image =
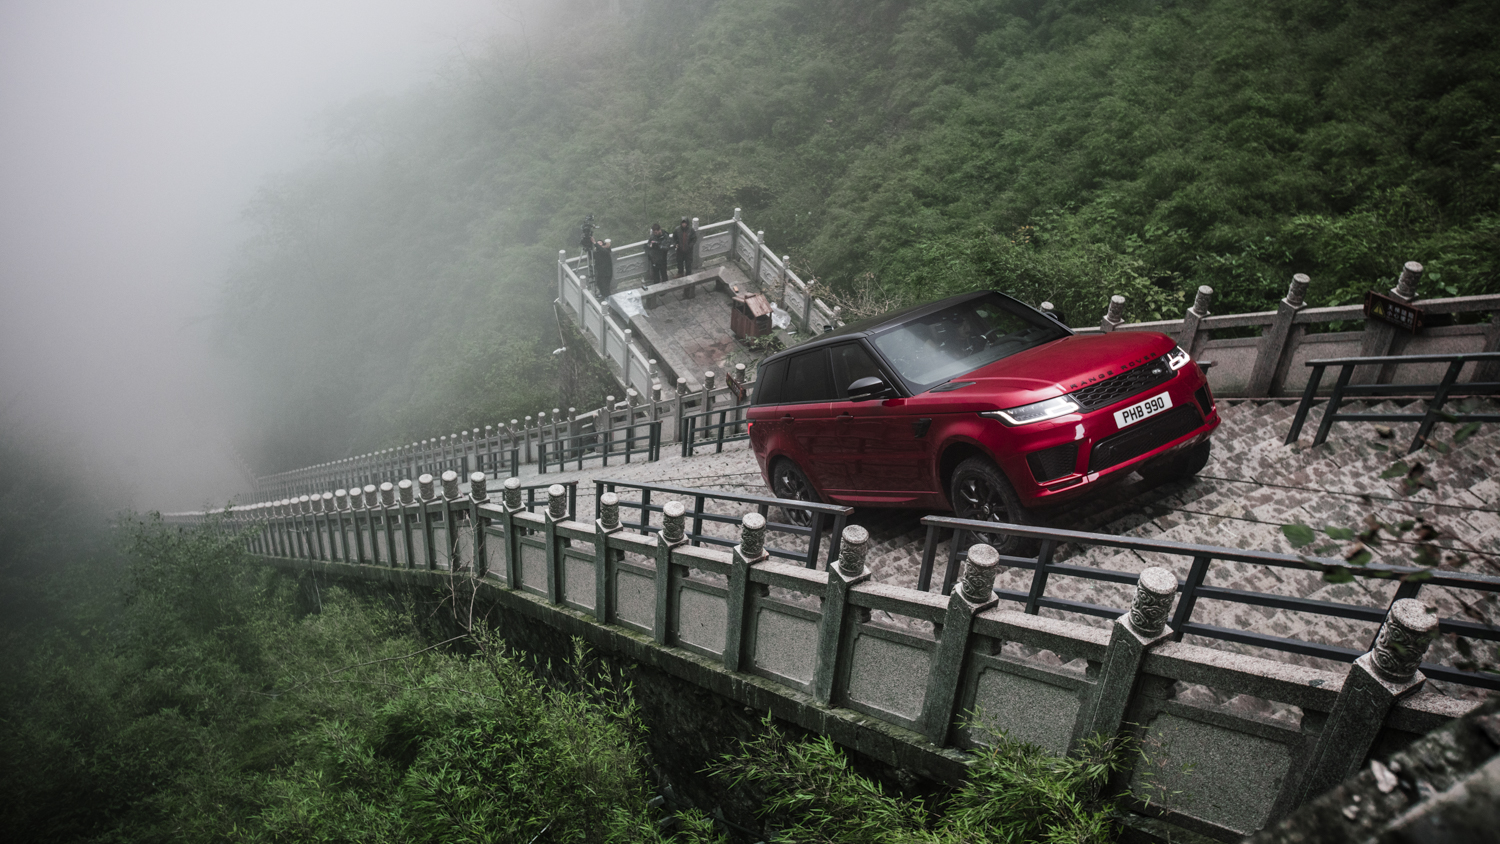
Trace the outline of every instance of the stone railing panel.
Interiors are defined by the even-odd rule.
[[[817,660],[821,613],[807,607],[756,594],[752,597],[747,637],[752,644],[748,671],[807,693],[811,691]]]
[[[845,693],[834,700],[838,704],[914,730],[919,728],[924,703],[927,678],[930,674],[936,642],[931,638],[869,622],[853,624],[846,647],[845,668],[839,682]]]

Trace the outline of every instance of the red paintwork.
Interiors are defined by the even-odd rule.
[[[977,413],[1015,407],[1059,396],[1158,358],[1174,348],[1176,342],[1165,335],[1148,332],[1115,332],[1107,334],[1071,335],[1003,359],[952,380],[976,382],[971,386],[944,392],[925,392],[914,397],[860,402],[843,401],[751,406],[751,443],[769,486],[771,461],[786,454],[804,469],[823,500],[858,506],[887,506],[949,509],[943,456],[953,449],[977,449],[991,456],[1010,480],[1025,507],[1045,506],[1086,494],[1101,482],[1164,454],[1201,442],[1219,423],[1216,406],[1197,430],[1160,448],[1097,473],[1087,473],[1092,442],[1117,431],[1113,411],[1168,390],[1174,407],[1194,403],[1194,392],[1207,381],[1196,361],[1183,367],[1165,384],[1096,410],[1013,428]],[[1036,482],[1025,459],[1026,454],[1077,439],[1080,445],[1075,472],[1045,484]],[[914,436],[913,422],[932,419],[924,437]]]

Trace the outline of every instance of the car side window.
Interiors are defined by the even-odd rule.
[[[867,350],[858,342],[835,345],[830,349],[836,394],[839,399],[847,398],[848,388],[853,382],[862,378],[874,376],[884,379],[889,378],[881,370]]]
[[[780,403],[785,381],[787,358],[782,358],[760,366],[757,376],[756,387],[753,403],[757,405],[776,404]]]
[[[819,401],[831,401],[834,397],[829,370],[827,349],[820,348],[805,353],[792,356],[788,359],[785,382],[779,402],[784,403]]]

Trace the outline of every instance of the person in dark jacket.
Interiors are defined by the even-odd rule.
[[[601,298],[607,298],[611,295],[613,282],[613,262],[610,240],[606,239],[602,241],[594,241],[591,258],[595,283],[598,289]]]
[[[649,266],[650,283],[658,283],[667,281],[667,261],[668,253],[671,243],[670,235],[663,230],[659,223],[653,223],[650,236],[646,245],[645,252]]]
[[[676,248],[676,261],[679,278],[686,275],[692,267],[693,246],[697,238],[696,230],[691,229],[688,217],[682,217],[679,227],[672,234],[673,244]]]

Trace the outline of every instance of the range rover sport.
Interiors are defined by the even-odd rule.
[[[1102,481],[1136,470],[1155,478],[1194,475],[1209,459],[1210,435],[1220,420],[1203,370],[1168,335],[1152,332],[1075,333],[1058,319],[993,290],[957,296],[852,324],[771,356],[760,364],[749,417],[751,442],[765,480],[777,497],[857,506],[950,509],[959,517],[1022,524],[1033,522],[1032,510],[1088,494]],[[1003,553],[1013,552],[1021,543],[996,537]],[[791,519],[807,523],[809,511],[790,511]]]

